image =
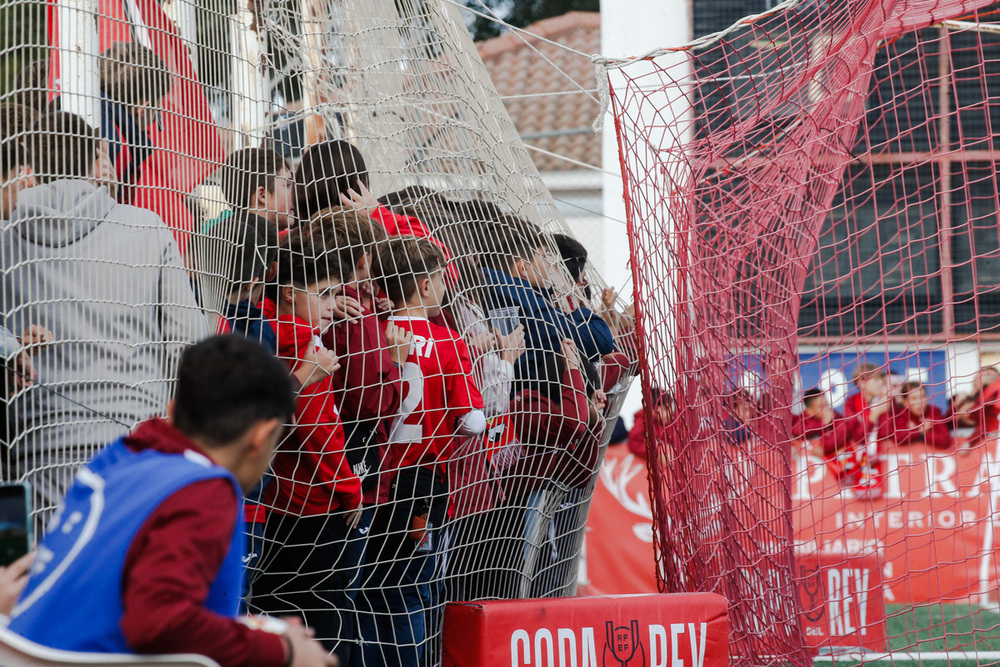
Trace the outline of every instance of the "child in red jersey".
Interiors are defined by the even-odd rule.
[[[892,401],[886,400],[889,390],[885,369],[870,363],[860,363],[853,373],[853,382],[858,388],[858,392],[850,395],[845,401],[844,410],[845,417],[859,416],[863,426],[867,432],[877,427],[881,418],[892,410]]]
[[[412,334],[412,347],[401,376],[406,388],[400,412],[392,424],[383,468],[382,493],[388,502],[376,524],[385,528],[369,545],[375,565],[366,586],[370,614],[362,617],[362,635],[373,644],[366,644],[365,665],[421,665],[427,633],[425,622],[435,623],[433,580],[440,577],[440,542],[449,507],[448,465],[461,439],[482,434],[486,425],[481,394],[474,383],[472,365],[466,344],[455,331],[431,323],[428,318],[438,316],[445,293],[446,262],[443,253],[430,239],[402,237],[390,239],[379,249],[373,269],[377,281],[396,307],[390,321]]]
[[[943,415],[940,409],[930,404],[921,382],[913,380],[902,384],[898,393],[902,408],[883,416],[878,425],[878,440],[893,440],[899,447],[923,441],[930,449],[946,449],[951,447],[952,441]]]
[[[573,487],[586,483],[595,469],[599,442],[595,442],[588,427],[592,423],[596,428],[598,419],[591,414],[590,393],[587,386],[575,343],[570,339],[563,339],[561,355],[549,353],[542,356],[537,378],[520,382],[519,390],[511,401],[509,412],[490,421],[487,454],[491,468],[501,487],[503,498],[509,502],[533,491],[553,479]]]
[[[792,427],[793,436],[800,439],[813,440],[821,437],[834,426],[834,422],[838,416],[831,406],[826,393],[818,387],[814,387],[805,392],[803,399],[804,410],[801,414],[795,417]]]
[[[381,226],[362,212],[341,208],[323,210],[308,222],[308,230],[314,242],[339,255],[345,274],[343,293],[345,309],[322,335],[323,344],[338,355],[341,366],[334,374],[331,382],[346,434],[347,455],[353,470],[361,479],[366,503],[374,503],[381,459],[388,439],[389,428],[399,409],[403,387],[399,373],[409,354],[411,335],[391,322],[383,325],[371,307],[370,267],[374,251],[387,238]]]
[[[352,472],[344,452],[344,433],[332,394],[331,375],[302,388],[297,399],[291,432],[278,448],[272,462],[273,480],[266,490],[265,501],[269,508],[265,527],[266,547],[261,559],[262,573],[254,583],[251,607],[270,614],[293,613],[301,615],[327,649],[338,653],[356,637],[356,619],[353,602],[346,592],[357,573],[358,563],[352,562],[345,548],[360,515],[361,487],[358,477]],[[328,254],[307,235],[295,230],[285,238],[279,250],[277,286],[272,292],[273,326],[276,333],[278,354],[294,372],[313,349],[322,348],[321,333],[332,324],[334,300],[343,287],[339,256]]]

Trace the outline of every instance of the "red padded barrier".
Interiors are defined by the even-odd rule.
[[[885,609],[880,561],[877,555],[855,556],[807,554],[797,556],[800,597],[803,610],[803,622],[808,646],[813,649],[840,647],[861,647],[880,652],[888,650],[886,642]]]
[[[722,667],[728,665],[728,603],[722,596],[708,593],[686,593],[453,603],[445,611],[443,667]]]

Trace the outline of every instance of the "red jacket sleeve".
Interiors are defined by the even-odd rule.
[[[324,335],[324,345],[338,355],[341,367],[333,376],[332,384],[338,405],[345,420],[372,420],[390,418],[398,412],[402,391],[400,372],[389,354],[382,325],[374,313],[367,311],[362,317],[351,320],[336,322]]]
[[[583,376],[578,369],[567,369],[563,378],[563,387],[560,404],[556,404],[536,392],[524,392],[516,397],[511,406],[511,426],[519,441],[527,447],[534,445],[546,445],[564,447],[574,444],[586,437],[588,432],[589,408]]]
[[[306,387],[298,396],[296,415],[296,431],[302,449],[297,454],[296,467],[307,472],[311,479],[319,479],[332,486],[332,492],[339,500],[342,507],[353,510],[360,506],[362,499],[360,480],[351,469],[345,453],[345,444],[343,430],[334,407],[334,399],[328,379]]]
[[[855,416],[835,420],[831,428],[826,431],[819,440],[823,449],[824,456],[830,457],[854,443],[864,440],[868,432],[863,424],[862,417],[855,412]]]
[[[453,340],[454,356],[445,380],[449,407],[456,418],[473,410],[482,410],[485,405],[480,392],[475,383],[472,362],[466,343],[455,333]]]
[[[129,647],[137,653],[191,653],[207,656],[224,667],[281,667],[285,659],[283,642],[278,635],[248,628],[234,619],[221,616],[204,608],[204,601],[228,551],[235,526],[238,502],[232,484],[226,479],[211,479],[189,485],[168,498],[147,519],[133,540],[126,558],[122,581],[123,614],[120,626]]]
[[[932,405],[926,412],[924,418],[932,422],[931,428],[924,434],[923,438],[927,446],[936,449],[947,449],[951,447],[952,441],[947,424],[939,408]]]
[[[641,409],[635,413],[633,425],[629,432],[628,441],[629,450],[633,455],[645,457],[646,452],[644,416],[644,411]]]

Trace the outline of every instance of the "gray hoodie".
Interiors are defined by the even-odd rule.
[[[31,460],[30,468],[44,467],[45,462],[34,457],[51,451],[67,465],[78,457],[82,462],[98,448],[120,437],[133,425],[150,416],[164,413],[180,353],[185,346],[208,335],[207,319],[197,304],[173,235],[157,215],[147,210],[115,203],[106,190],[82,180],[59,180],[19,192],[17,209],[0,231],[3,282],[0,324],[17,333],[34,323],[52,330],[56,342],[40,350],[34,360],[39,382],[11,399],[8,416],[15,456]]]

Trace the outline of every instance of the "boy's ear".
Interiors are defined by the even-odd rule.
[[[523,278],[527,277],[526,260],[520,257],[516,257],[511,265],[511,273],[512,277]]]
[[[432,294],[431,280],[429,276],[425,276],[416,282],[417,294],[423,298],[430,297]]]
[[[285,303],[291,304],[294,299],[294,286],[286,284],[281,286],[279,291],[280,295],[280,299]]]
[[[266,208],[267,204],[267,189],[263,186],[259,186],[256,190],[254,194],[251,208]]]
[[[370,258],[368,252],[362,254],[361,258],[357,261],[355,269],[355,274],[362,273],[366,271],[370,268]]]
[[[270,452],[265,451],[275,438],[274,435],[275,430],[282,427],[281,421],[276,418],[272,418],[264,420],[259,420],[251,427],[247,436],[247,451],[256,456],[263,454],[270,456]]]

